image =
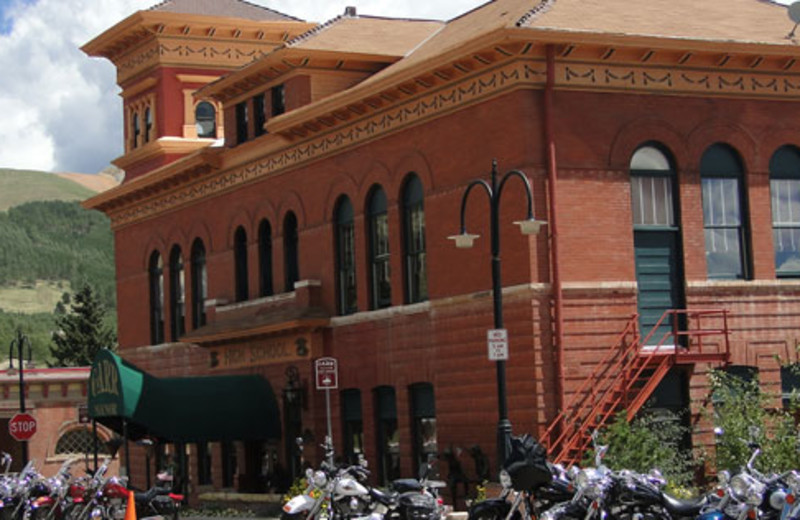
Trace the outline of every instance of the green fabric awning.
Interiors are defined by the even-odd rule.
[[[274,394],[268,381],[257,375],[174,378],[156,378],[122,359],[111,351],[103,350],[98,353],[93,363],[88,386],[88,408],[90,417],[120,433],[123,429],[123,420],[127,420],[129,437],[134,439],[149,435],[170,442],[190,442],[277,439],[281,437],[279,408]]]

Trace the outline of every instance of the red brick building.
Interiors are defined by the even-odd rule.
[[[447,237],[458,233],[462,199],[471,180],[488,179],[494,158],[501,174],[518,169],[530,179],[535,218],[548,221],[539,235],[523,236],[511,222],[526,219],[524,184],[510,177],[500,207],[503,302],[510,347],[506,370],[509,416],[515,431],[542,434],[561,411],[573,417],[584,384],[603,390],[609,382],[589,378],[597,365],[622,344],[650,354],[649,381],[632,400],[657,395],[657,407],[690,408],[696,419],[708,391],[704,372],[727,361],[759,370],[762,383],[777,392],[781,386],[780,363],[797,361],[800,259],[800,130],[797,124],[800,54],[785,6],[761,0],[604,0],[494,0],[447,22],[394,19],[360,15],[353,9],[320,26],[241,2],[169,0],[122,21],[82,48],[116,64],[125,107],[126,149],[116,163],[128,172],[122,186],[88,200],[87,206],[108,213],[115,231],[121,356],[158,376],[262,374],[279,397],[283,438],[260,442],[215,443],[185,448],[208,468],[191,480],[207,486],[258,489],[277,463],[297,471],[292,439],[300,434],[320,442],[326,431],[324,394],[314,390],[313,360],[323,356],[337,357],[341,376],[331,404],[337,453],[365,452],[380,480],[411,473],[427,451],[452,451],[477,445],[494,460],[498,408],[495,363],[487,359],[486,330],[493,328],[489,244],[489,204],[479,188],[470,193],[465,214],[467,231],[482,236],[471,250],[457,249]],[[652,335],[647,335],[669,309],[678,309]],[[565,418],[556,429],[581,437]],[[615,371],[635,378],[636,364]],[[476,475],[468,459],[463,463],[469,477]]]
[[[73,368],[28,368],[24,370],[23,379],[25,390],[24,400],[26,412],[35,418],[37,423],[36,433],[28,441],[28,460],[34,461],[36,469],[46,476],[52,476],[64,462],[70,459],[78,459],[79,463],[72,469],[75,475],[81,474],[82,467],[94,468],[94,433],[85,410],[89,367]],[[23,445],[9,434],[9,422],[20,410],[20,394],[19,371],[15,368],[0,374],[0,450],[12,455],[11,471],[19,471],[23,466]],[[115,453],[113,432],[101,426],[97,430],[99,458]],[[119,466],[117,458],[110,463],[110,470],[115,473]]]

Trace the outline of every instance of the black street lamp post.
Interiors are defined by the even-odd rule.
[[[460,217],[460,234],[448,237],[454,240],[457,248],[471,248],[478,235],[470,234],[466,231],[465,214],[467,200],[472,189],[481,186],[489,197],[490,209],[490,230],[494,328],[498,330],[503,329],[502,292],[500,253],[499,208],[502,191],[507,181],[513,177],[519,178],[523,184],[527,198],[527,219],[513,222],[520,226],[521,233],[525,235],[538,234],[545,221],[535,220],[533,212],[533,196],[530,182],[526,175],[518,170],[512,170],[506,173],[498,180],[497,163],[496,159],[492,162],[491,183],[481,179],[473,180],[467,187],[462,198]],[[506,397],[506,384],[505,359],[496,359],[496,366],[499,419],[497,429],[497,442],[498,466],[501,467],[508,455],[512,427],[508,417]]]
[[[23,335],[20,329],[18,329],[16,338],[12,339],[9,348],[9,372],[13,371],[14,367],[14,349],[17,349],[18,360],[20,413],[26,413],[25,400],[24,371],[23,359],[24,357],[24,348],[27,344],[27,364],[28,368],[32,368],[32,350],[30,341],[27,336]],[[22,441],[22,462],[24,468],[28,461],[28,441]]]

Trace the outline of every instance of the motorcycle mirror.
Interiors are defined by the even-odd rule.
[[[752,425],[748,427],[748,434],[750,438],[751,441],[755,441],[760,435],[761,434],[761,430],[758,426]]]
[[[724,432],[723,428],[719,427],[715,427],[713,430],[715,436],[719,437],[723,435],[724,433]]]

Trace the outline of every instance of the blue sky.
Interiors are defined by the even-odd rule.
[[[0,0],[0,112],[5,116],[0,129],[0,167],[91,173],[99,172],[122,153],[122,108],[116,84],[114,67],[106,60],[86,57],[79,47],[137,10],[149,8],[161,0]],[[307,20],[324,21],[343,13],[346,5],[355,5],[359,13],[392,16],[449,19],[481,4],[486,0],[281,0],[248,0]]]
[[[99,172],[122,153],[122,108],[113,65],[106,60],[86,57],[79,47],[134,12],[151,6],[161,0],[0,0],[0,114],[5,115],[0,130],[0,167],[90,173]],[[449,19],[482,4],[485,0],[248,0],[311,21],[325,21],[344,12],[345,6],[354,5],[361,14],[438,19]],[[787,17],[787,32],[792,28]]]

